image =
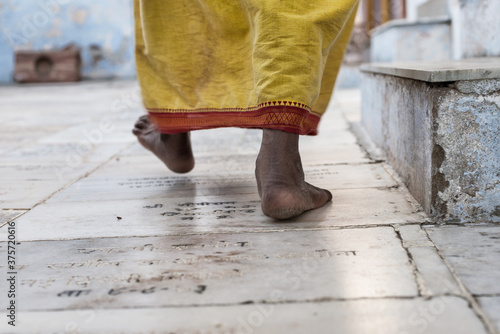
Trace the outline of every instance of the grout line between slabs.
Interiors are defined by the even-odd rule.
[[[489,294],[473,294],[472,296],[476,298],[481,298],[486,297],[486,298],[490,297],[494,298],[495,297],[500,297],[500,293],[493,293]]]
[[[461,289],[465,299],[469,302],[469,306],[478,318],[482,323],[486,330],[488,334],[500,334],[496,329],[487,316],[477,301],[474,296],[468,289],[461,279],[455,269],[440,250],[434,243],[426,229],[423,229],[429,241],[433,244],[436,251],[451,273],[460,288]]]
[[[463,296],[448,294],[441,294],[426,298],[419,296],[394,296],[372,297],[337,298],[327,297],[314,299],[296,300],[288,300],[270,301],[264,300],[254,301],[250,300],[241,302],[227,303],[188,304],[182,305],[169,305],[147,306],[116,307],[112,308],[99,308],[99,310],[111,311],[148,309],[161,309],[184,308],[200,308],[223,307],[248,306],[251,305],[280,305],[307,304],[339,302],[373,301],[396,300],[431,300],[435,298],[452,297],[463,299]],[[88,309],[95,309],[95,307],[89,306],[85,308],[67,309],[69,308],[58,308],[42,310],[24,310],[24,312],[34,312],[32,313],[45,312],[76,311]]]
[[[26,210],[18,216],[12,219],[9,219],[5,224],[0,225],[0,229],[1,228],[10,222],[17,219],[21,217],[33,209],[49,200],[52,197],[58,193],[68,188],[72,185],[81,180],[87,177],[115,158],[119,154],[130,147],[136,143],[129,143],[124,147],[107,159],[99,164],[95,167],[82,175],[76,177],[72,180],[67,183],[63,186],[44,198],[39,201],[30,208],[26,209],[9,209],[5,208],[1,210],[17,210],[21,211]]]
[[[394,231],[401,244],[401,246],[405,252],[407,256],[410,265],[412,269],[413,277],[414,275],[414,280],[418,290],[418,295],[422,297],[427,297],[431,295],[429,291],[426,286],[424,278],[420,272],[414,260],[413,256],[408,247],[406,247],[398,226],[393,226]]]
[[[388,228],[395,228],[396,223],[392,223],[390,224],[379,224],[359,225],[337,226],[332,226],[313,228],[302,228],[280,229],[255,230],[233,231],[221,231],[193,233],[181,233],[161,234],[139,235],[113,236],[101,236],[77,238],[55,239],[24,240],[19,242],[50,242],[73,241],[77,240],[110,239],[142,238],[174,237],[190,236],[221,235],[227,235],[231,234],[233,235],[265,233],[284,233],[316,231],[328,231],[349,230],[379,228],[383,227]],[[399,226],[416,225],[421,225],[423,222],[407,222],[405,223],[397,223],[398,227]],[[1,243],[6,241],[0,241]]]

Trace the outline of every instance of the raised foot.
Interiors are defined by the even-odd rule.
[[[295,217],[306,211],[319,208],[332,199],[332,194],[327,190],[319,188],[305,182],[302,166],[298,149],[298,145],[299,135],[288,133],[277,130],[272,130],[264,129],[262,144],[256,163],[256,177],[263,213],[268,216],[277,219],[287,219]]]
[[[163,134],[159,132],[154,124],[150,121],[148,116],[144,115],[139,118],[132,131],[137,137],[141,145],[153,153],[172,171],[178,173],[186,173],[190,171],[194,168],[195,163],[192,151],[189,132],[174,134]]]

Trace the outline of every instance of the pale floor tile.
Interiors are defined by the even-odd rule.
[[[39,141],[43,144],[60,144],[88,142],[94,145],[117,143],[132,143],[136,142],[136,138],[132,133],[133,124],[129,121],[118,121],[110,118],[109,122],[95,122],[82,125],[73,126],[67,129],[46,137]]]
[[[68,167],[73,167],[81,163],[104,162],[114,155],[118,153],[128,145],[121,144],[103,144],[95,145],[88,141],[81,140],[81,142],[60,144],[39,144],[31,145],[6,153],[1,156],[1,164],[41,164],[45,165],[49,164],[64,165]]]
[[[14,145],[10,145],[5,143],[0,143],[0,155],[4,154],[11,151],[15,149]]]
[[[353,123],[359,123],[361,120],[361,93],[359,89],[354,89],[350,90],[339,90],[335,91],[332,100],[332,105],[346,118],[348,122]]]
[[[7,223],[13,220],[23,214],[27,212],[26,210],[8,210],[2,209],[4,210],[0,210],[0,227],[4,226]]]
[[[178,190],[185,189],[207,189],[219,187],[233,188],[237,186],[254,188],[256,184],[254,172],[255,168],[253,155],[239,155],[235,157],[218,155],[203,157],[196,168],[188,174],[183,175],[174,173],[168,170],[163,163],[153,156],[118,156],[90,176],[77,184],[80,190],[90,187],[94,191],[101,189],[118,190],[122,191],[128,188],[158,190],[168,191],[168,187],[174,187]],[[304,169],[307,181],[318,186],[330,189],[381,187],[393,188],[398,186],[394,180],[385,170],[381,164],[362,164],[360,165],[339,165],[305,166]],[[231,194],[232,190],[228,189],[227,194]]]
[[[153,157],[119,157],[114,159],[94,173],[76,184],[62,194],[68,200],[102,200],[143,198],[174,195],[181,196],[197,194],[206,196],[215,195],[226,195],[247,193],[251,194],[255,193],[256,184],[253,167],[247,166],[252,157],[240,157],[234,160],[214,159],[206,159],[214,163],[206,164],[186,175],[180,175],[168,171],[164,165]],[[305,167],[306,180],[311,183],[331,190],[374,187],[387,188],[394,188],[398,185],[378,163],[371,165],[341,165]]]
[[[43,164],[12,163],[10,164],[0,164],[0,183],[2,186],[0,189],[0,209],[26,209],[30,208],[65,186],[70,182],[84,175],[97,167],[98,163],[83,163],[73,166],[69,166],[61,164],[51,164],[47,165]]]
[[[332,227],[353,226],[385,225],[405,222],[410,223],[423,222],[423,218],[411,211],[412,207],[397,190],[361,189],[333,191],[333,201],[319,209],[307,212],[296,218],[285,221],[277,221],[263,215],[260,208],[260,200],[256,191],[251,195],[204,196],[157,198],[141,199],[139,195],[134,200],[101,201],[60,201],[63,192],[54,196],[54,198],[32,210],[17,221],[22,230],[19,236],[20,240],[51,240],[88,238],[188,234],[274,230],[317,229]],[[392,204],[381,206],[380,202]],[[52,228],[47,229],[47,220]]]
[[[429,239],[425,231],[418,225],[405,225],[403,226],[398,226],[397,230],[400,234],[402,238],[404,247],[433,247],[434,245]]]
[[[107,81],[105,82],[83,81],[76,83],[54,84],[43,83],[45,84],[36,84],[8,86],[2,86],[0,92],[0,97],[3,101],[20,103],[32,101],[36,103],[40,101],[46,101],[55,102],[59,101],[68,103],[70,105],[76,104],[80,102],[87,103],[98,100],[107,103],[116,99],[123,99],[130,95],[138,95],[138,84],[134,81]]]
[[[30,127],[15,127],[1,126],[0,139],[1,144],[3,149],[3,153],[9,152],[15,149],[34,144],[39,140],[44,137],[52,134],[57,131],[61,131],[66,127],[58,127],[54,126],[48,127],[42,127],[44,128],[34,126]]]
[[[482,308],[485,312],[489,319],[492,325],[496,328],[497,332],[500,332],[500,295],[492,297],[484,297],[478,298],[480,304]]]
[[[419,272],[423,279],[422,294],[427,295],[444,295],[446,294],[461,295],[462,291],[453,275],[441,258],[434,247],[409,247],[408,249]]]
[[[33,127],[58,127],[65,128],[78,125],[86,122],[99,121],[105,115],[109,115],[113,114],[110,109],[108,103],[98,102],[84,102],[68,106],[68,102],[62,101],[55,101],[53,99],[44,103],[39,101],[25,102],[21,103],[17,102],[2,102],[2,114],[7,113],[13,115],[4,121],[2,126],[7,128],[14,127],[26,128]]]
[[[422,295],[443,295],[448,294],[461,295],[462,291],[452,273],[439,255],[434,245],[429,239],[425,231],[418,225],[405,225],[396,227],[403,241],[403,246],[407,248],[417,269],[421,291]]]
[[[464,334],[486,334],[485,329],[464,300],[453,296],[427,300],[419,299],[380,299],[324,302],[318,303],[236,305],[229,307],[208,307],[125,309],[115,310],[93,309],[77,311],[61,311],[56,313],[42,312],[25,312],[19,322],[18,333],[44,334],[48,332],[74,334],[80,333],[93,334],[169,334],[173,333],[194,334],[273,334],[280,333],[301,334],[305,333],[326,334],[334,333],[345,334],[441,334],[445,333]]]
[[[86,305],[103,308],[230,304],[252,302],[304,301],[346,298],[415,297],[418,293],[406,253],[392,227],[377,227],[361,229],[227,234],[211,234],[163,237],[86,239],[67,241],[20,242],[18,249],[23,259],[18,269],[20,294],[18,298],[20,313],[31,310],[76,309]]]
[[[20,184],[13,183],[9,184],[2,184],[2,188],[0,190],[0,209],[29,209],[31,208],[45,199],[62,187],[63,187],[65,183],[58,184],[50,181],[27,181]]]
[[[348,145],[339,145],[335,146],[331,145],[327,147],[317,147],[309,149],[305,149],[301,150],[301,158],[304,165],[323,165],[346,164],[353,164],[368,163],[372,162],[367,156],[365,152],[357,145],[352,144],[352,145],[346,144]]]
[[[446,259],[452,266],[469,291],[474,295],[480,296],[485,295],[500,294],[500,241],[500,226],[444,226],[437,228],[431,227],[427,228],[431,239]]]
[[[312,145],[308,146],[301,145],[301,159],[304,166],[315,166],[345,164],[360,164],[373,162],[367,156],[365,152],[356,144],[334,144],[326,142],[320,146],[316,146]],[[259,151],[260,146],[260,142],[256,142],[251,144],[238,144],[222,146],[212,146],[206,149],[198,147],[193,144],[193,150],[196,164],[193,173],[200,169],[211,167],[205,163],[211,161],[224,159],[227,164],[231,165],[240,160],[245,159],[245,166],[247,170],[254,170],[255,166],[255,161]],[[134,145],[119,155],[125,157],[130,156],[143,157],[145,161],[150,161],[159,165],[162,163],[151,153],[138,144]]]
[[[2,186],[0,193],[0,208],[30,208],[37,203],[79,177],[83,176],[103,163],[126,146],[122,144],[113,144],[93,145],[89,143],[79,143],[75,144],[56,145],[42,144],[32,145],[3,154],[0,166],[0,182]]]

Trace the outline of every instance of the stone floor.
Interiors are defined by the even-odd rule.
[[[135,82],[100,82],[60,86],[0,87],[0,207],[0,256],[1,282],[0,333],[245,333],[468,333],[500,333],[500,225],[437,225],[424,214],[384,161],[369,159],[349,129],[349,123],[359,121],[359,92],[338,91],[321,125],[319,137],[302,137],[301,148],[308,181],[333,191],[333,202],[290,221],[275,222],[261,213],[253,171],[260,138],[259,130],[223,129],[195,132],[192,137],[198,166],[188,175],[175,175],[136,143],[130,130],[141,109]],[[6,310],[9,305],[7,280],[14,269],[16,281],[16,327],[9,326]],[[16,227],[16,268],[7,268],[8,227]]]

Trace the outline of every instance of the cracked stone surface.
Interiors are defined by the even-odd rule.
[[[351,120],[359,120],[359,91],[339,91],[322,122],[319,137],[302,138],[301,146],[307,181],[332,190],[333,202],[290,221],[276,222],[262,214],[253,175],[254,161],[259,148],[260,131],[237,129],[202,131],[192,134],[197,165],[192,174],[175,175],[136,143],[129,131],[142,109],[134,98],[137,91],[135,82],[105,82],[60,86],[0,87],[0,104],[10,107],[0,110],[5,121],[0,126],[4,133],[16,126],[26,138],[9,139],[0,132],[0,164],[3,186],[0,195],[0,271],[7,276],[8,226],[16,225],[17,321],[15,329],[7,324],[7,298],[0,299],[0,333],[305,333],[479,333],[492,334],[499,333],[497,273],[497,226],[442,227],[434,224],[383,162],[371,160],[357,144],[341,111]],[[132,108],[115,110],[111,109],[128,98]],[[25,120],[7,111],[14,108],[26,110]],[[103,117],[112,117],[111,127],[100,128]],[[9,289],[4,278],[0,286],[3,295]],[[59,90],[76,99],[59,98]],[[62,115],[74,112],[75,118]]]
[[[498,79],[457,81],[453,84],[443,83],[438,84],[394,76],[369,73],[365,73],[363,83],[363,125],[373,140],[385,153],[387,159],[428,214],[448,222],[473,223],[500,223],[500,175],[498,171],[500,164],[500,98]],[[438,68],[447,69],[443,64],[436,66],[426,63],[421,63],[423,69],[428,66],[438,73]],[[491,61],[495,64],[499,64],[498,60]],[[457,71],[467,71],[466,67]]]
[[[472,294],[476,296],[500,295],[500,258],[500,226],[451,226],[439,228],[427,228],[431,239],[446,259],[452,266]],[[465,242],[468,247],[463,247]]]

